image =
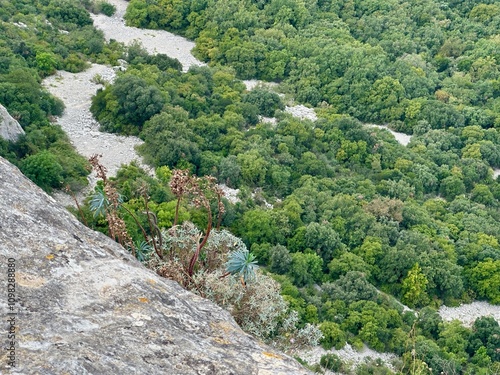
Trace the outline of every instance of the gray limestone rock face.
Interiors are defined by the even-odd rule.
[[[200,374],[288,375],[309,373],[295,360],[264,345],[242,331],[228,313],[212,303],[183,289],[176,283],[160,277],[140,264],[122,247],[104,235],[87,228],[4,159],[0,158],[0,373],[19,374],[151,374],[181,375]],[[7,287],[9,258],[15,266],[15,300],[8,300]],[[7,335],[9,330],[16,335],[13,350],[9,350]],[[8,369],[7,364],[13,353],[16,367]]]
[[[4,106],[0,104],[0,137],[8,141],[16,142],[20,135],[25,134],[24,130],[22,128],[18,122],[9,114],[7,110]]]

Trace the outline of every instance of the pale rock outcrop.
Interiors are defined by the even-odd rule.
[[[0,373],[6,372],[7,354],[4,345],[8,332],[7,259],[15,258],[16,276],[16,342],[15,351],[17,367],[7,370],[9,374],[201,374],[288,375],[309,373],[294,360],[260,343],[240,329],[229,314],[212,303],[183,289],[176,283],[160,277],[145,268],[119,245],[104,235],[88,229],[5,160],[0,157],[0,285],[4,288],[0,293],[0,306],[2,345],[0,349]]]
[[[22,128],[18,122],[9,114],[7,110],[4,106],[0,104],[0,137],[8,141],[16,142],[20,135],[26,134]]]

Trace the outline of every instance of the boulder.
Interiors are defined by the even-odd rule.
[[[288,375],[309,373],[295,360],[266,346],[241,330],[227,311],[147,269],[118,244],[107,237],[84,226],[71,214],[21,174],[19,170],[0,157],[0,286],[0,306],[2,345],[0,349],[0,373],[7,371],[11,374],[143,374],[181,375],[200,374]],[[15,298],[10,306],[7,294],[8,264],[15,268]],[[4,347],[9,329],[15,335],[13,348]],[[8,369],[9,357],[12,353],[16,366]]]
[[[7,110],[4,106],[0,104],[0,137],[8,141],[15,142],[21,134],[26,134],[22,128],[18,122],[9,114]]]

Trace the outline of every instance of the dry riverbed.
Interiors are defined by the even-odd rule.
[[[72,73],[61,71],[56,74],[45,79],[43,83],[49,92],[64,101],[65,111],[61,117],[57,118],[57,122],[67,134],[79,153],[87,158],[94,154],[102,154],[101,162],[108,170],[110,176],[114,176],[122,164],[128,164],[134,160],[147,169],[133,147],[142,143],[138,137],[128,137],[99,131],[99,125],[90,112],[91,99],[101,85],[94,82],[93,78],[98,75],[107,81],[112,81],[116,75],[114,69],[103,65],[94,64],[88,69],[79,73]],[[74,204],[66,194],[59,192],[54,194],[54,198],[64,205]],[[95,186],[95,178],[91,173],[89,188],[79,195],[79,201],[87,191]]]

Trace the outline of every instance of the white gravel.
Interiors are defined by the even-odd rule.
[[[259,116],[259,121],[262,123],[268,123],[272,125],[274,128],[277,124],[277,119],[275,117],[271,117]]]
[[[126,26],[123,17],[125,13],[128,2],[123,0],[106,0],[115,6],[117,10],[112,17],[108,17],[102,14],[96,15],[92,15],[95,27],[103,31],[107,40],[113,39],[124,44],[129,45],[135,41],[140,41],[144,48],[151,54],[161,53],[166,54],[170,57],[178,59],[181,63],[185,72],[192,66],[201,66],[206,65],[194,57],[190,51],[194,48],[195,43],[184,38],[163,30],[148,30],[131,27]]]
[[[257,87],[268,88],[272,88],[278,86],[278,84],[274,82],[266,82],[266,81],[251,79],[253,80],[244,80],[243,82],[245,85],[247,90],[250,91]]]
[[[369,348],[365,345],[360,351],[357,351],[347,344],[342,349],[338,350],[334,349],[326,350],[321,347],[315,347],[309,350],[299,351],[297,355],[311,365],[319,363],[322,356],[326,354],[336,354],[343,362],[348,364],[353,368],[365,362],[370,358],[373,360],[380,358],[388,367],[393,368],[391,364],[392,361],[398,357],[394,354],[390,353],[379,353]],[[326,372],[326,374],[332,374],[332,372]]]
[[[405,146],[408,145],[411,139],[411,135],[409,135],[399,132],[394,131],[390,129],[385,125],[369,124],[365,124],[366,126],[380,128],[380,129],[384,129],[390,132],[395,138],[399,143]]]
[[[443,306],[439,309],[439,313],[443,320],[447,321],[451,321],[455,319],[461,321],[463,325],[470,327],[476,319],[482,316],[490,316],[500,323],[500,306],[496,305],[492,305],[483,301],[476,301],[469,304],[463,304],[457,307],[451,307]]]
[[[138,137],[128,137],[99,131],[99,125],[90,112],[91,97],[95,94],[97,89],[102,86],[91,81],[97,73],[105,80],[112,81],[116,75],[113,68],[97,64],[93,64],[90,68],[83,72],[77,73],[72,73],[61,71],[56,74],[45,79],[43,84],[49,92],[63,101],[66,107],[62,116],[57,118],[57,122],[67,134],[79,153],[87,158],[94,154],[102,154],[101,162],[108,170],[110,176],[114,176],[121,165],[136,160],[147,169],[133,147],[142,143]],[[55,198],[64,204],[72,204],[72,200],[68,200],[66,194],[56,194]],[[95,186],[95,178],[91,173],[89,190]]]
[[[285,108],[285,112],[289,113],[295,117],[302,119],[307,119],[312,121],[316,121],[317,120],[317,116],[313,108],[310,108],[303,105],[297,105],[295,106],[286,106]]]
[[[241,201],[238,196],[238,195],[240,191],[239,189],[234,189],[229,187],[225,184],[219,184],[218,187],[223,191],[224,195],[224,196],[230,203],[235,204]]]

